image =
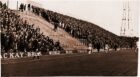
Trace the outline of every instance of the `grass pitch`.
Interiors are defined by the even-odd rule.
[[[33,60],[32,58],[27,58],[8,60],[4,60],[0,61],[2,62],[1,66],[2,76],[135,76],[137,75],[138,57],[138,53],[134,52],[134,50],[130,50],[129,48],[129,50],[111,51],[107,53],[103,52],[99,53],[85,54],[75,54],[57,55],[53,55],[41,56],[39,60],[37,59]]]

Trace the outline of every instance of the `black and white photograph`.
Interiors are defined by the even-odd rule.
[[[37,76],[35,77],[42,76],[138,76],[139,58],[138,60],[139,42],[139,0],[0,0],[0,43],[1,74],[2,77],[9,77],[14,76],[18,77],[20,76],[24,77],[29,76]]]

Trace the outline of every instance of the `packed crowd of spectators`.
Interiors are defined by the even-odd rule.
[[[24,22],[24,20],[20,18],[20,16],[16,14],[14,10],[11,10],[6,7],[6,4],[2,4],[2,2],[0,2],[0,15],[1,31],[0,29],[1,35],[1,51],[4,52],[33,52],[37,51],[35,52],[42,51],[40,52],[54,51],[63,50],[63,49],[60,45],[59,41],[55,42],[47,36],[43,35],[44,34],[40,32],[40,28],[36,27],[34,27],[34,24],[30,25],[26,20]]]
[[[43,9],[35,6],[29,5],[31,4],[25,5],[26,4],[21,4],[19,8],[19,10],[23,12],[27,8],[28,11],[31,11],[37,15],[38,15],[44,18],[45,20],[54,25],[54,30],[57,31],[57,27],[61,28],[63,29],[73,37],[80,40],[82,42],[86,45],[92,44],[93,48],[102,49],[100,48],[105,48],[105,44],[108,44],[110,48],[114,48],[115,49],[119,47],[122,48],[132,48],[136,46],[136,41],[138,41],[138,38],[134,37],[124,37],[118,36],[100,27],[99,26],[89,22],[74,18],[64,15],[48,10]],[[3,52],[14,51],[12,52],[23,51],[21,52],[28,51],[26,52],[35,51],[42,51],[46,52],[49,51],[62,50],[64,49],[60,46],[60,42],[55,42],[47,36],[44,36],[43,33],[40,33],[40,28],[35,28],[34,25],[35,24],[31,25],[26,21],[23,21],[23,18],[22,20],[18,14],[17,16],[15,12],[14,14],[14,11],[7,8],[6,4],[2,4],[0,1],[0,7],[1,13],[0,17],[1,29],[1,48]]]
[[[102,28],[95,24],[85,21],[71,17],[64,15],[63,15],[59,13],[48,10],[43,9],[35,6],[32,6],[33,11],[32,12],[43,17],[46,20],[54,25],[54,29],[55,28],[59,27],[63,29],[67,32],[72,36],[78,39],[86,45],[89,45],[91,43],[93,46],[93,48],[98,48],[96,49],[104,48],[106,43],[107,44],[108,44],[110,48],[114,48],[115,49],[119,47],[122,48],[132,48],[136,46],[136,41],[138,41],[138,38],[134,37],[124,37],[118,36]]]

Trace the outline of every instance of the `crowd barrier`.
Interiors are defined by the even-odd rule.
[[[67,54],[81,53],[85,53],[85,54],[89,53],[87,54],[91,53],[89,54],[96,52],[98,52],[97,49],[92,49],[92,51],[90,51],[86,49],[83,49],[79,50],[72,50],[58,51],[51,51],[47,52],[44,54],[43,54],[40,52],[14,52],[16,53],[12,52],[6,53],[1,53],[0,58],[3,59],[10,59],[8,58],[13,59],[19,58],[30,57],[38,56],[47,55],[54,55]],[[117,51],[122,50],[131,49],[129,48],[118,48]],[[105,52],[108,50],[100,49],[100,52]],[[107,51],[111,51],[115,49],[110,49]]]
[[[41,52],[14,52],[16,53],[12,52],[8,52],[10,53],[1,53],[0,57],[3,59],[7,59],[8,58],[12,59],[17,58],[29,57],[40,56],[42,55]]]

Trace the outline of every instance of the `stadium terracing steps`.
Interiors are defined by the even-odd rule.
[[[41,32],[44,32],[42,33],[46,36],[48,36],[55,41],[58,41],[58,39],[61,45],[64,49],[65,50],[78,50],[87,49],[87,46],[86,46],[77,39],[73,37],[65,31],[63,29],[59,28],[58,28],[56,32],[53,30],[54,26],[53,24],[52,26],[52,24],[48,22],[44,19],[41,17],[34,14],[30,12],[18,12],[18,13],[21,17],[22,18],[24,19],[22,20],[28,20],[26,21],[30,24],[34,24],[35,27],[39,27]]]

